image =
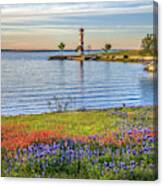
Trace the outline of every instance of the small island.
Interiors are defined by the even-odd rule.
[[[111,44],[105,44],[105,47],[102,49],[97,53],[84,53],[84,40],[83,42],[84,34],[84,30],[82,27],[80,30],[80,44],[75,51],[80,52],[75,55],[63,55],[63,51],[65,47],[65,45],[62,41],[58,46],[58,48],[62,51],[61,55],[49,56],[48,60],[66,60],[85,61],[90,61],[92,60],[106,62],[123,62],[138,63],[142,63],[145,65],[144,70],[151,72],[156,72],[157,70],[157,42],[156,37],[152,34],[147,34],[147,36],[142,39],[140,49],[130,50],[111,50]]]

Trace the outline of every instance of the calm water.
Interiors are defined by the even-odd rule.
[[[143,71],[144,66],[140,64],[119,63],[111,62],[108,63],[104,62],[99,62],[93,61],[80,63],[75,61],[48,61],[48,56],[58,54],[54,52],[2,52],[2,66],[1,64],[2,72],[2,101],[1,109],[2,115],[12,115],[36,113],[55,111],[60,108],[60,104],[67,106],[68,110],[83,109],[94,109],[116,107],[120,107],[124,103],[128,106],[153,105],[153,75]]]

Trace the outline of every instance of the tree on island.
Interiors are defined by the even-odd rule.
[[[141,50],[142,48],[141,52],[142,54],[151,55],[157,55],[158,50],[157,49],[157,39],[155,35],[153,34],[147,34],[146,37],[143,38],[141,42]]]
[[[63,55],[63,51],[66,45],[62,42],[58,45],[58,47],[60,50]]]
[[[106,43],[104,48],[102,50],[107,53],[109,49],[110,51],[112,47],[112,45],[111,44]]]

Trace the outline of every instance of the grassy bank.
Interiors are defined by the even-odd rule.
[[[122,51],[114,52],[104,52],[97,55],[97,60],[104,61],[110,61],[127,62],[142,63],[146,63],[145,64],[156,60],[156,57],[152,56],[148,54],[143,53],[139,50],[120,50]]]
[[[157,134],[153,125],[155,118],[153,111],[154,107],[144,107],[140,108],[124,108],[103,110],[83,111],[79,111],[59,113],[49,113],[33,115],[27,115],[2,117],[2,176],[29,177],[46,177],[69,178],[105,179],[119,179],[142,180],[155,180],[157,177],[157,153],[156,155]]]
[[[49,113],[29,115],[12,116],[8,116],[6,117],[2,116],[2,126],[8,126],[13,125],[18,126],[22,123],[27,131],[49,129],[56,129],[62,126],[62,132],[71,135],[92,135],[98,133],[102,134],[103,133],[107,131],[105,130],[111,130],[119,128],[119,123],[128,122],[133,122],[136,118],[140,120],[139,122],[142,121],[144,127],[152,127],[154,114],[153,113],[153,107],[140,107],[138,108],[126,108],[102,110],[85,111],[81,111],[54,113]]]

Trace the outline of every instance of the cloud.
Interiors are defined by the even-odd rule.
[[[78,30],[79,26],[80,25],[75,24],[71,25],[69,24],[65,25],[67,24],[61,25],[50,25],[47,24],[43,25],[20,25],[19,28],[20,29],[14,28],[18,30],[25,29],[53,29],[51,30],[56,29],[72,29],[77,28]],[[152,29],[154,27],[151,25],[118,25],[108,26],[108,25],[97,27],[99,26],[93,25],[88,25],[84,27],[86,28],[84,29],[94,29],[92,30],[100,29],[111,29],[109,28],[116,29],[121,29],[125,28],[130,29],[150,29],[148,28]],[[9,29],[7,30],[13,29],[13,27],[9,25],[4,25],[6,26],[3,26],[2,30],[6,30]]]
[[[42,4],[27,4],[5,5],[1,6],[1,21],[2,37],[4,46],[9,48],[15,47],[12,45],[10,45],[10,41],[17,41],[17,45],[21,48],[21,43],[31,43],[31,46],[36,45],[33,41],[37,38],[40,39],[38,47],[47,39],[49,43],[57,42],[55,40],[63,39],[72,40],[67,42],[71,44],[74,38],[78,37],[78,28],[83,25],[86,30],[86,36],[94,35],[94,38],[100,38],[97,42],[103,43],[108,37],[109,32],[109,37],[117,35],[121,36],[123,39],[128,33],[128,35],[132,34],[133,38],[142,35],[144,33],[150,33],[152,30],[152,26],[151,17],[152,19],[153,6],[152,1],[148,0],[133,0],[131,1],[116,2],[112,2],[74,3],[64,3]],[[103,37],[101,40],[101,36]]]
[[[30,27],[44,28],[42,27],[53,25],[63,27],[68,23],[70,27],[74,28],[75,23],[78,28],[83,22],[82,20],[91,16],[105,16],[110,15],[131,14],[148,13],[153,11],[152,3],[150,3],[145,0],[144,3],[138,1],[133,0],[131,1],[127,1],[119,3],[114,2],[82,3],[64,3],[44,4],[40,4],[18,5],[6,5],[2,7],[2,17],[1,21],[2,25],[2,29],[9,28],[10,30],[12,29],[18,28],[22,29],[22,27],[27,29],[28,31]],[[85,21],[87,27],[88,20]],[[96,24],[100,24],[99,20]],[[93,18],[92,19],[90,23],[92,24]]]
[[[44,26],[40,26],[42,27],[36,26],[29,26],[25,27],[23,26],[20,28],[15,28],[8,26],[2,28],[2,36],[7,35],[19,36],[22,35],[45,35],[48,33],[49,37],[51,35],[72,35],[72,33],[74,33],[78,35],[78,31],[79,25],[57,25],[59,26],[51,25],[48,25]],[[152,31],[153,27],[152,25],[124,25],[116,25],[112,26],[104,26],[100,27],[96,26],[86,26],[85,28],[86,34],[95,33],[95,34],[100,33],[114,33],[118,32],[121,33],[123,32],[130,33],[147,32]]]
[[[2,17],[7,19],[8,18],[14,20],[15,18],[19,20],[26,19],[30,19],[32,16],[32,19],[39,16],[54,16],[58,17],[77,16],[101,15],[106,14],[106,15],[115,14],[132,14],[139,13],[152,12],[153,8],[152,3],[138,3],[138,1],[135,5],[136,0],[132,2],[122,3],[111,2],[91,3],[75,3],[65,4],[61,3],[47,4],[43,4],[31,5],[33,4],[27,5],[11,6],[6,6],[2,7]]]

